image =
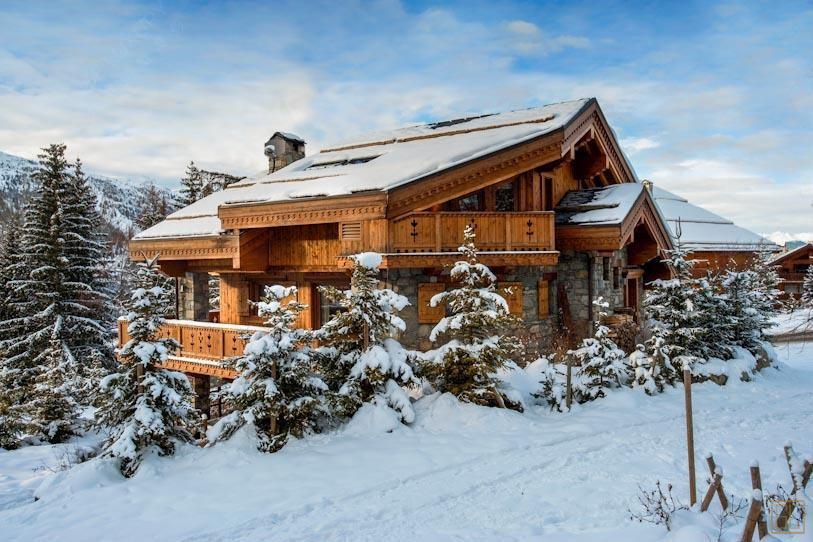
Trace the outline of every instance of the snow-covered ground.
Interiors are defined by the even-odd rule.
[[[427,397],[416,404],[417,421],[410,427],[398,425],[378,411],[362,411],[344,431],[296,442],[274,455],[256,453],[248,435],[210,449],[184,448],[176,458],[149,458],[134,479],[125,482],[107,462],[92,461],[56,475],[37,467],[58,463],[62,452],[48,446],[0,453],[0,539],[7,541],[60,540],[172,541],[345,540],[582,540],[717,540],[709,520],[670,534],[660,527],[629,522],[627,508],[635,509],[639,484],[650,488],[657,479],[674,484],[676,495],[687,500],[682,389],[675,389],[652,399],[629,389],[569,413],[551,413],[541,407],[522,414],[460,404],[448,396]],[[764,370],[753,383],[735,382],[723,388],[711,383],[694,386],[694,396],[698,466],[709,449],[725,471],[725,491],[741,496],[750,494],[749,464],[759,459],[766,491],[790,482],[781,447],[789,439],[801,454],[813,454],[813,344],[791,343],[780,347],[781,370]],[[734,527],[723,540],[738,538],[740,527]]]
[[[779,337],[784,336],[794,336],[809,335],[813,336],[813,309],[803,308],[787,313],[783,313],[776,316],[773,320],[775,325],[767,330],[768,334]]]

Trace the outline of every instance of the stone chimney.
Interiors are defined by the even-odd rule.
[[[280,169],[299,159],[304,158],[305,154],[305,141],[300,137],[290,133],[280,132],[275,132],[268,141],[264,144],[264,153],[268,158],[268,172],[271,173]]]

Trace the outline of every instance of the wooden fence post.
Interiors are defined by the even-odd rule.
[[[760,470],[758,462],[754,461],[751,465],[750,470],[752,485],[752,489],[762,491]],[[768,534],[766,516],[763,508],[758,519],[758,534],[760,541]]]
[[[717,467],[710,452],[706,457],[707,464],[711,475],[711,482],[708,489],[701,502],[700,512],[705,512],[709,507],[715,493],[718,495],[722,509],[727,511],[729,504],[722,485],[722,473]]]
[[[751,542],[758,520],[762,512],[762,508],[763,500],[762,491],[754,489],[752,493],[751,503],[746,517],[746,521],[741,540],[741,542]]]
[[[687,434],[687,445],[688,461],[689,481],[690,505],[693,506],[697,503],[696,488],[696,479],[694,449],[693,424],[691,386],[691,371],[686,363],[683,370],[685,405],[686,426]]]
[[[572,368],[571,359],[568,355],[566,366],[567,366],[566,375],[566,406],[569,411],[572,403]]]

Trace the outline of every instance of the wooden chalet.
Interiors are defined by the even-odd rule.
[[[319,285],[349,286],[350,255],[366,250],[383,254],[381,282],[406,296],[412,305],[401,313],[409,328],[399,339],[410,347],[430,349],[429,333],[444,311],[427,305],[430,297],[449,286],[448,266],[460,258],[457,251],[465,225],[474,225],[483,262],[494,269],[512,311],[524,321],[520,332],[543,351],[563,323],[577,333],[587,333],[594,317],[591,300],[603,295],[616,317],[634,319],[639,312],[643,283],[649,274],[661,274],[660,253],[672,246],[672,236],[649,188],[638,181],[596,99],[584,99],[519,111],[452,120],[349,139],[305,158],[302,138],[278,132],[266,146],[270,172],[240,181],[177,212],[134,238],[129,246],[133,260],[159,254],[162,272],[181,279],[180,320],[169,321],[164,332],[182,342],[182,350],[168,365],[195,377],[195,386],[202,395],[208,388],[209,377],[231,378],[232,373],[217,362],[243,352],[241,336],[262,323],[250,304],[270,284],[297,285],[300,301],[310,306],[299,322],[306,328],[318,328],[338,309],[320,295]],[[210,276],[220,277],[220,305],[217,324],[209,322],[208,285]]]
[[[771,261],[772,265],[776,266],[778,272],[783,281],[778,287],[784,292],[784,297],[793,297],[798,298],[801,296],[804,279],[809,267],[813,264],[813,243],[808,243],[778,256]]]

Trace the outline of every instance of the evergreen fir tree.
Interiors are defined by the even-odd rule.
[[[146,185],[144,196],[136,221],[137,226],[143,231],[164,220],[170,212],[170,206],[164,193],[159,190],[156,186],[150,183]]]
[[[45,362],[35,380],[34,394],[28,407],[31,416],[30,433],[41,435],[50,443],[60,443],[77,434],[79,413],[79,408],[74,396],[77,385],[72,381],[76,373],[73,361],[66,354],[64,342],[60,336],[62,329],[62,318],[58,316],[45,355]]]
[[[431,306],[446,305],[452,316],[443,317],[429,335],[432,342],[444,337],[448,342],[436,350],[424,356],[422,372],[437,390],[454,394],[461,400],[487,406],[507,407],[522,411],[522,406],[509,398],[497,377],[497,373],[522,346],[519,338],[509,333],[519,322],[509,314],[507,302],[496,290],[496,278],[487,266],[478,261],[474,229],[468,225],[464,232],[464,243],[459,249],[464,259],[456,263],[451,270],[451,279],[460,284],[457,288],[437,294],[430,301]]]
[[[813,265],[809,265],[806,271],[803,282],[801,299],[804,305],[808,308],[813,309]]]
[[[664,337],[664,331],[662,327],[656,326],[651,329],[651,337],[643,344],[637,344],[636,351],[629,355],[630,372],[633,378],[633,387],[642,387],[649,396],[662,392],[667,385],[672,386],[676,385],[681,379],[681,372],[671,363],[670,349]]]
[[[698,302],[698,291],[706,299],[710,299],[708,283],[700,284],[691,275],[696,260],[689,259],[689,253],[678,243],[677,247],[668,253],[667,258],[663,261],[671,270],[673,278],[656,280],[650,283],[650,289],[642,304],[651,320],[651,328],[659,328],[659,336],[666,342],[662,347],[668,352],[673,363],[677,364],[679,371],[686,364],[692,365],[696,362],[703,362],[707,349],[705,338],[708,332],[707,325],[711,318],[707,311],[707,303]]]
[[[20,359],[16,361],[8,359],[6,351],[0,351],[0,448],[11,449],[16,448],[24,434],[24,411],[22,405],[27,396],[27,388],[20,384],[31,379],[22,378],[25,368]],[[19,224],[15,218],[6,225],[0,249],[0,311],[0,322],[16,320],[17,310],[15,303],[19,293],[14,290],[12,283],[23,276],[22,253],[20,241],[21,233]],[[0,327],[0,345],[4,341],[15,337],[14,329]]]
[[[413,371],[405,351],[392,336],[394,331],[405,331],[405,322],[396,314],[409,303],[406,298],[386,288],[378,289],[378,278],[381,255],[374,253],[361,253],[351,257],[354,264],[350,291],[341,291],[331,286],[321,289],[327,298],[338,303],[343,308],[317,332],[316,338],[325,346],[317,351],[325,381],[331,391],[330,397],[335,411],[340,417],[350,417],[365,401],[388,406],[397,411],[402,421],[409,424],[415,419],[410,399],[400,386],[415,383]]]
[[[230,386],[230,394],[234,397],[235,410],[216,424],[210,432],[212,441],[227,439],[238,429],[248,423],[254,427],[259,441],[258,448],[265,452],[273,452],[283,447],[291,435],[298,438],[320,429],[329,415],[325,394],[327,386],[317,374],[310,346],[313,332],[296,328],[297,316],[308,307],[296,302],[297,288],[278,286],[266,287],[262,301],[256,303],[259,315],[265,319],[264,325],[269,330],[255,333],[245,347],[244,354],[232,362],[239,375]]]
[[[169,371],[158,366],[180,347],[174,339],[159,337],[159,330],[164,321],[159,309],[162,298],[167,294],[162,286],[163,280],[157,271],[156,258],[139,264],[135,284],[128,306],[129,312],[126,317],[129,339],[119,352],[121,363],[120,372],[106,376],[101,383],[102,401],[96,416],[97,426],[109,428],[110,432],[102,451],[104,456],[117,458],[122,475],[129,477],[136,472],[146,452],[154,449],[161,455],[173,455],[176,443],[193,442],[192,434],[198,422],[198,416],[188,400],[193,390],[184,373]]]
[[[78,360],[77,366],[78,374],[86,389],[97,387],[98,378],[116,366],[112,345],[112,335],[115,313],[111,298],[111,277],[106,266],[110,251],[101,227],[102,220],[97,210],[97,200],[83,173],[81,161],[77,160],[66,185],[67,190],[61,195],[62,211],[62,236],[64,240],[64,256],[68,263],[64,276],[67,298],[65,321],[66,328],[66,343],[71,356]]]
[[[181,180],[180,196],[178,200],[179,204],[183,207],[190,205],[200,199],[203,195],[203,182],[200,170],[195,166],[194,162],[190,162],[187,168],[185,176]]]
[[[582,403],[606,396],[606,390],[619,387],[626,382],[626,368],[624,364],[625,353],[615,344],[609,336],[610,329],[601,321],[607,316],[604,311],[609,305],[603,298],[599,298],[592,303],[597,307],[599,318],[596,323],[596,328],[594,336],[583,339],[580,347],[575,350],[568,351],[568,355],[579,361],[579,365],[574,376],[573,388],[575,400]]]

